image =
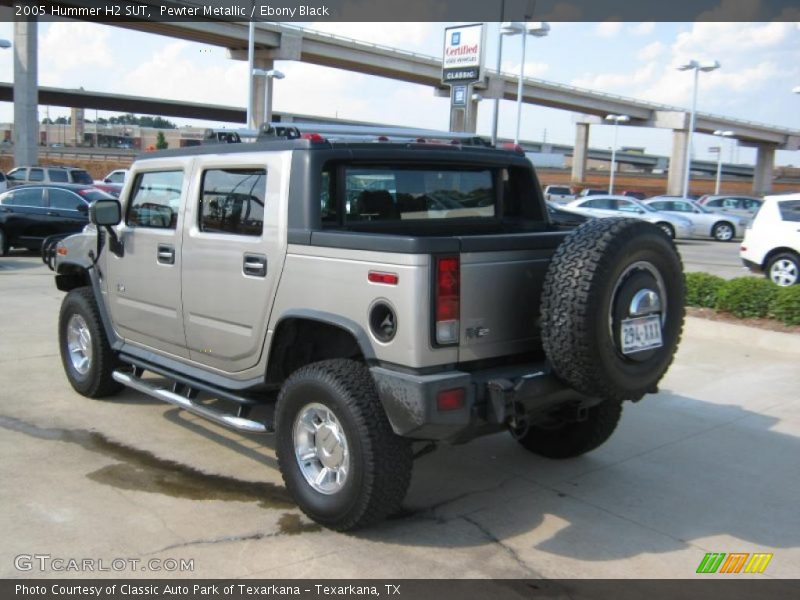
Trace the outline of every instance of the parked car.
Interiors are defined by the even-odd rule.
[[[780,286],[790,286],[800,283],[800,193],[766,197],[751,225],[746,231],[740,250],[740,257],[747,268],[756,273],[764,273],[768,279]]]
[[[128,169],[117,169],[110,172],[102,179],[102,183],[107,184],[116,184],[121,186],[125,181],[128,173]]]
[[[609,190],[605,189],[584,188],[578,195],[578,198],[581,198],[589,196],[598,195],[607,195]]]
[[[762,200],[754,197],[738,195],[704,195],[697,200],[697,204],[706,207],[709,211],[731,215],[740,216],[750,222],[758,211],[762,204]]]
[[[40,184],[18,186],[0,194],[0,256],[5,255],[11,247],[22,247],[32,250],[38,250],[46,237],[59,234],[64,235],[80,232],[89,222],[87,214],[89,205],[98,199],[108,199],[113,197],[91,186],[68,184]]]
[[[589,220],[589,217],[573,212],[566,211],[560,206],[553,202],[547,201],[547,208],[551,223],[555,224],[561,229],[572,229]]]
[[[702,206],[681,198],[654,197],[643,202],[648,206],[663,213],[677,214],[691,221],[693,236],[703,238],[710,237],[718,241],[727,242],[743,236],[747,220],[734,215],[715,213]]]
[[[9,187],[30,183],[68,183],[84,185],[92,185],[94,182],[90,174],[84,169],[72,167],[48,166],[36,166],[28,167],[24,166],[15,168],[7,174]]]
[[[8,182],[5,174],[1,171],[0,172],[0,192],[6,191],[8,187]]]
[[[96,182],[92,185],[96,188],[116,198],[118,198],[122,190],[123,186],[119,184],[115,184],[99,183]]]
[[[553,202],[560,202],[562,203],[574,200],[576,199],[576,195],[572,192],[571,188],[567,186],[551,185],[547,185],[544,189],[544,196],[546,201]]]
[[[564,210],[592,217],[602,218],[623,216],[632,218],[645,220],[660,226],[672,239],[679,238],[683,239],[691,237],[692,227],[691,222],[683,217],[660,212],[636,200],[622,196],[609,195],[579,199],[564,206]]]

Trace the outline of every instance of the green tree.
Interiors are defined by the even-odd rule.
[[[159,131],[157,135],[156,144],[156,149],[163,150],[168,148],[168,144],[162,131]]]

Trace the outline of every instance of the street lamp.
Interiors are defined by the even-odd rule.
[[[544,37],[550,32],[550,27],[548,23],[544,22],[506,22],[501,25],[501,35],[507,35],[511,36],[521,34],[522,36],[522,54],[517,93],[517,118],[516,125],[515,144],[519,143],[521,119],[521,114],[523,85],[525,66],[526,44],[527,36],[531,35],[535,37]]]
[[[800,86],[795,86],[792,90],[792,92],[796,94],[800,94]]]
[[[608,191],[609,195],[613,194],[616,165],[617,132],[617,127],[619,123],[625,123],[630,121],[630,117],[626,115],[616,115],[611,114],[606,115],[605,120],[613,122],[613,139],[610,174],[609,185]]]
[[[718,69],[721,66],[718,60],[710,61],[703,61],[691,60],[677,67],[681,71],[694,70],[694,75],[693,96],[689,129],[687,137],[685,167],[683,191],[682,197],[685,199],[688,197],[692,147],[691,142],[695,124],[699,71],[708,72]]]
[[[264,97],[264,123],[271,124],[272,116],[271,102],[272,90],[272,81],[275,79],[285,79],[285,74],[279,70],[273,69],[266,70],[255,68],[251,71],[254,76],[266,77],[266,83]]]
[[[4,39],[0,39],[0,49],[7,49],[11,48],[12,44],[11,41]]]
[[[721,176],[722,148],[722,138],[720,144],[718,148],[718,156],[716,176],[715,191],[715,195],[718,195],[720,192]],[[721,138],[734,136],[734,132],[726,130],[714,130],[713,135]]]

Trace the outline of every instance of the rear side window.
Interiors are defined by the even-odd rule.
[[[72,179],[74,183],[81,184],[89,185],[93,184],[93,180],[91,176],[86,170],[76,169],[71,171]]]
[[[561,195],[571,195],[569,188],[563,187],[559,187],[550,186],[548,189],[548,193],[552,194]]]
[[[345,168],[345,222],[414,220],[494,217],[496,213],[496,196],[492,172],[487,169],[468,170],[458,169],[384,168],[374,167]]]
[[[44,207],[43,190],[40,188],[23,188],[21,189],[17,189],[7,196],[3,201],[3,205],[31,207]]]
[[[778,202],[778,204],[782,220],[792,222],[800,222],[800,200],[793,201],[788,201]]]
[[[61,182],[65,183],[68,182],[68,177],[66,171],[62,169],[48,169],[48,177],[51,182]]]
[[[136,177],[126,219],[126,224],[141,227],[165,229],[175,229],[179,210],[183,178],[183,171],[177,170],[139,173]]]
[[[259,236],[263,233],[264,211],[266,192],[266,171],[262,169],[214,169],[205,171],[203,175],[200,200],[199,225],[201,232],[224,233],[236,235]]]
[[[29,172],[29,181],[35,182],[39,182],[44,180],[44,173],[43,169],[37,168],[31,168]]]

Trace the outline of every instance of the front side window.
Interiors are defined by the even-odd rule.
[[[204,172],[201,190],[199,224],[200,230],[204,232],[254,236],[260,236],[263,231],[266,190],[266,169],[212,169]]]
[[[39,182],[44,180],[44,173],[43,169],[37,168],[31,168],[29,172],[29,180],[35,182]]]
[[[800,200],[793,201],[783,201],[778,203],[779,208],[782,220],[792,222],[800,222]]]
[[[50,188],[48,193],[49,197],[50,207],[53,208],[63,210],[78,210],[80,205],[85,205],[82,199],[75,194],[66,190],[54,188]]]
[[[133,226],[164,229],[175,229],[179,210],[183,178],[183,172],[179,170],[165,171],[139,173],[136,177],[127,213],[126,224]]]
[[[62,169],[48,169],[48,176],[50,181],[53,182],[65,183],[68,182],[68,177],[66,171]]]
[[[638,207],[638,206],[631,202],[622,200],[617,201],[617,210],[624,212],[634,213],[638,213],[642,212]]]

